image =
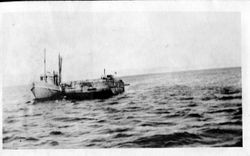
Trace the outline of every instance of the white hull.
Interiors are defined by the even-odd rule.
[[[40,83],[33,83],[33,86],[31,90],[33,94],[35,97],[35,99],[45,99],[52,98],[60,94],[61,90],[60,91],[60,87],[53,85],[45,83],[44,83],[38,82]]]

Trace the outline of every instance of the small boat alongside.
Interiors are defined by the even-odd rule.
[[[66,84],[62,84],[62,92],[64,96],[68,99],[101,99],[106,98],[123,93],[125,90],[125,86],[124,82],[120,79],[116,79],[113,75],[106,75],[108,76],[104,76],[99,79],[91,81],[76,81],[70,82]]]

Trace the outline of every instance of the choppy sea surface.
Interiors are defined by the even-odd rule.
[[[105,148],[173,147],[242,147],[242,99],[241,76],[241,68],[228,68],[224,69],[220,69],[180,72],[123,77],[123,81],[130,84],[124,93],[107,99],[85,100],[81,101],[63,100],[57,100],[41,102],[35,102],[29,86],[23,86],[3,88],[3,149],[12,149],[57,148]]]

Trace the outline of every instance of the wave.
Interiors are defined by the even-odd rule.
[[[235,141],[231,143],[225,143],[222,145],[216,145],[213,147],[243,147],[243,145],[242,138],[238,139],[235,143]]]
[[[131,128],[116,128],[114,129],[107,129],[106,128],[105,133],[112,133],[123,132],[130,131],[133,129]]]
[[[211,94],[204,94],[201,98],[202,101],[207,101],[211,100],[216,99],[216,96]]]
[[[7,123],[12,124],[18,122],[18,120],[16,119],[9,118],[5,120],[3,120]]]
[[[240,93],[242,92],[241,88],[234,86],[206,86],[199,88],[204,91],[215,92],[213,93],[220,94],[235,94]]]
[[[161,109],[157,109],[151,113],[160,114],[168,114],[172,112],[168,109],[164,109],[160,108]]]
[[[14,136],[9,136],[3,137],[3,143],[7,143],[15,140],[19,140],[21,143],[22,139],[24,141],[30,141],[34,142],[39,141],[39,139],[34,137],[28,137],[16,136],[12,135]]]
[[[107,107],[103,109],[108,113],[116,113],[121,112],[119,110],[111,107]]]
[[[134,136],[132,134],[120,133],[116,134],[113,138],[121,138]]]
[[[232,113],[237,111],[237,110],[230,108],[226,109],[224,109],[214,110],[209,111],[206,113]]]
[[[147,122],[143,123],[139,126],[148,126],[152,127],[165,126],[172,126],[176,125],[176,123],[170,122]]]
[[[179,97],[179,100],[193,100],[195,98],[193,97],[187,97],[189,96],[185,97],[186,96],[182,97]]]
[[[203,115],[196,113],[192,113],[190,114],[189,114],[185,117],[188,118],[203,118]]]
[[[4,137],[3,138],[3,143],[6,143],[12,140],[13,138],[13,136],[6,136]]]
[[[39,141],[39,139],[33,137],[29,137],[24,140],[31,141]]]
[[[220,96],[217,96],[216,99],[219,100],[227,100],[238,99],[242,99],[242,95],[224,95]]]
[[[55,146],[56,146],[60,144],[56,141],[52,141],[51,140],[50,145]]]
[[[127,107],[122,111],[124,112],[128,112],[137,111],[143,109],[141,107],[133,106],[129,106],[131,107]]]
[[[241,93],[241,89],[239,88],[238,88],[231,86],[228,86],[220,88],[220,93],[223,94],[234,94]]]
[[[58,128],[67,128],[72,126],[69,125],[65,125],[61,126],[58,126]]]
[[[115,101],[107,103],[109,105],[114,105],[119,104],[118,101]]]
[[[172,146],[176,147],[178,146],[189,145],[195,143],[202,138],[198,135],[192,133],[184,132],[179,132],[171,134],[154,135],[147,137],[143,137],[127,143],[130,143],[136,146],[143,147],[174,147]]]
[[[52,131],[51,130],[50,135],[62,135],[64,134],[60,131]]]
[[[226,136],[231,134],[232,135],[240,135],[241,137],[242,133],[242,130],[240,129],[228,129],[216,128],[212,128],[210,129],[205,129],[202,131],[202,135],[205,136],[212,136],[221,137]]]
[[[57,117],[59,118],[54,118],[52,119],[56,121],[71,122],[85,120],[96,120],[93,118],[89,118],[85,117],[79,118],[81,117]]]
[[[238,121],[233,121],[220,123],[217,125],[237,125],[241,126],[242,125],[242,121],[240,120],[236,120]]]

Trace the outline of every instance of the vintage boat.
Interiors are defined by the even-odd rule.
[[[62,59],[60,55],[59,56],[59,71],[58,73],[54,71],[53,71],[52,75],[51,73],[46,71],[46,48],[44,51],[44,74],[40,76],[40,81],[34,82],[33,81],[31,90],[36,100],[42,100],[58,98],[62,95],[60,83],[61,83],[61,77]]]
[[[59,69],[58,73],[57,73],[53,71],[53,74],[46,72],[46,50],[44,53],[44,75],[41,76],[39,82],[34,82],[31,89],[32,92],[35,97],[35,99],[39,100],[60,98],[64,97],[68,99],[87,99],[108,98],[108,97],[122,93],[125,91],[125,86],[129,84],[124,84],[124,82],[120,79],[116,78],[115,79],[113,75],[106,75],[105,72],[105,68],[104,71],[104,77],[103,75],[100,79],[92,80],[76,81],[72,81],[65,83],[61,83],[62,60],[61,56],[59,54]]]
[[[105,75],[99,79],[88,81],[89,80],[83,81],[74,81],[63,84],[62,85],[62,92],[64,96],[68,99],[101,99],[110,97],[124,92],[125,90],[125,88],[124,87],[128,84],[126,84],[120,79],[114,78],[114,76],[112,75],[107,75],[103,74]]]

